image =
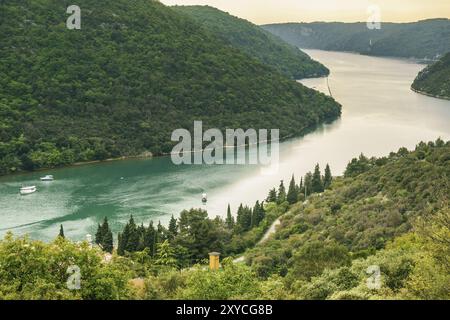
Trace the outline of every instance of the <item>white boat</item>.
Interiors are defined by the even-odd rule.
[[[207,202],[207,197],[206,193],[203,193],[202,196],[202,202],[205,203]]]
[[[20,190],[20,194],[23,195],[31,194],[37,191],[37,190],[36,186],[30,186],[28,187],[22,187]]]
[[[53,181],[54,179],[53,175],[47,175],[45,176],[40,178],[41,181]]]

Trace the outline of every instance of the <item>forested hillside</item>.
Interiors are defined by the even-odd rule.
[[[450,51],[450,19],[432,19],[409,23],[381,23],[381,29],[370,30],[365,23],[342,23],[338,22],[328,23],[321,22],[309,23],[293,23],[273,24],[261,26],[266,30],[280,37],[286,41],[301,48],[307,48],[340,51],[348,51],[377,56],[388,56],[425,59],[435,59]]]
[[[306,201],[295,204],[283,218],[273,240],[253,250],[248,255],[248,262],[261,278],[281,277],[287,289],[296,299],[358,299],[381,298],[450,298],[450,290],[448,269],[450,265],[448,240],[450,215],[448,197],[450,193],[450,143],[439,140],[434,143],[420,143],[412,153],[403,148],[387,157],[369,159],[362,155],[348,164],[344,177],[335,178],[329,189],[324,192],[311,195]],[[366,272],[370,266],[380,267],[381,275],[381,288],[374,290],[366,286],[368,276]]]
[[[219,218],[209,218],[204,210],[183,211],[178,219],[172,219],[168,227],[139,225],[131,218],[120,235],[117,251],[112,249],[112,237],[106,219],[98,229],[95,240],[100,247],[73,243],[64,237],[63,228],[55,241],[49,244],[24,238],[16,238],[10,233],[0,243],[0,298],[5,299],[450,299],[450,244],[450,212],[448,203],[450,167],[450,143],[439,139],[435,142],[421,143],[411,152],[403,148],[383,158],[367,158],[362,155],[349,163],[343,177],[332,177],[328,165],[322,177],[319,165],[297,183],[293,177],[287,189],[282,182],[277,190],[271,190],[265,203],[258,203],[252,208],[241,206],[235,218],[229,213],[225,221]],[[234,262],[231,257],[223,258],[253,247],[272,221],[281,216],[281,224],[272,238],[245,253],[246,263]],[[81,275],[80,290],[67,289],[67,268],[74,265],[79,266]],[[220,271],[210,271],[205,267],[209,250],[222,250],[222,265]],[[101,248],[113,255],[105,254]]]
[[[277,71],[224,42],[192,19],[155,1],[141,0],[132,1],[118,0],[106,4],[92,0],[81,0],[76,3],[81,9],[81,30],[66,29],[66,8],[74,3],[65,0],[13,1],[0,1],[0,174],[71,164],[75,162],[105,159],[151,152],[157,155],[171,150],[170,133],[177,128],[193,128],[193,120],[203,120],[204,127],[233,128],[280,128],[281,136],[302,134],[311,127],[340,115],[340,107],[334,100],[289,79]]]
[[[257,26],[243,19],[238,18],[210,6],[177,6],[173,9],[186,14],[193,18],[203,25],[207,30],[212,32],[216,35],[230,44],[262,62],[271,66],[291,78],[298,79],[323,76],[329,73],[328,69],[321,64],[313,60],[307,55],[296,47],[289,44],[277,37]]]
[[[448,53],[438,61],[422,70],[416,78],[412,85],[413,90],[436,97],[450,99],[450,53]]]

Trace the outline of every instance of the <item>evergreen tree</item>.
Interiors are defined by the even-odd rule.
[[[312,174],[313,173],[309,172],[305,175],[304,182],[304,188],[303,193],[307,196],[311,194],[312,192]]]
[[[143,222],[137,229],[136,231],[138,235],[138,244],[136,250],[137,251],[143,251],[145,248],[145,228],[143,224]]]
[[[230,205],[228,203],[227,211],[226,224],[227,228],[231,230],[234,228],[235,224],[234,218],[231,213]]]
[[[123,231],[120,235],[120,241],[118,247],[118,253],[122,255],[126,252],[136,252],[139,246],[140,236],[133,218],[133,216],[131,216],[129,221],[125,226],[125,227]]]
[[[123,256],[125,253],[124,244],[123,240],[122,233],[119,232],[118,235],[118,244],[117,251],[118,255],[119,255]]]
[[[157,228],[158,239],[158,242],[156,243],[161,243],[165,241],[166,239],[167,232],[166,227],[165,229],[159,220]]]
[[[61,223],[60,227],[59,234],[58,236],[62,238],[65,238],[63,226]]]
[[[274,188],[270,190],[269,193],[268,197],[266,199],[267,202],[277,202],[277,192],[275,188]]]
[[[169,223],[168,232],[168,238],[169,240],[173,240],[176,236],[178,234],[178,230],[177,221],[174,217],[173,214],[172,216]]]
[[[156,230],[155,229],[153,225],[153,224],[152,220],[149,225],[146,229],[146,231],[144,237],[144,244],[146,248],[149,248],[149,253],[152,257],[153,256],[156,250],[155,245]]]
[[[113,249],[113,238],[112,231],[110,230],[108,222],[107,217],[105,217],[103,223],[98,225],[98,227],[95,238],[95,243],[99,245],[104,251],[109,252],[111,253]]]
[[[101,225],[99,223],[97,229],[95,236],[95,242],[97,245],[101,245],[103,238],[103,230]]]
[[[263,207],[263,203],[260,204],[257,200],[253,209],[251,227],[253,228],[258,226],[264,218],[265,216],[265,212]]]
[[[295,180],[293,175],[292,178],[290,182],[288,191],[287,196],[286,198],[289,204],[293,204],[297,202],[298,200],[298,189],[295,183]]]
[[[97,231],[95,237],[95,243],[101,247],[104,251],[108,252],[112,252],[113,246],[113,238],[111,230],[110,230],[108,222],[107,217],[105,217],[103,223],[98,225]]]
[[[158,245],[156,255],[156,264],[165,266],[170,267],[176,267],[177,263],[177,261],[175,257],[175,252],[173,248],[171,246],[168,240],[165,240],[165,241],[159,244]]]
[[[330,187],[332,180],[332,176],[329,164],[327,164],[325,170],[323,185],[324,189],[328,189]]]
[[[246,206],[244,208],[242,204],[241,204],[238,209],[237,216],[236,224],[237,224],[239,233],[247,231],[251,228],[252,212],[252,210]]]
[[[109,231],[104,235],[103,240],[103,250],[106,252],[112,253],[113,249],[113,235],[111,230],[107,230]]]
[[[314,193],[320,193],[324,191],[321,174],[319,164],[316,164],[312,178],[311,185],[312,189],[311,192]]]
[[[277,203],[280,204],[286,201],[286,191],[283,180],[281,180],[280,185],[278,190]]]

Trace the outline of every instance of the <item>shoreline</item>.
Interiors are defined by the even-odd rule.
[[[434,95],[420,90],[416,89],[411,86],[411,90],[416,93],[430,97],[443,100],[449,100],[450,102],[450,96],[444,96]]]
[[[76,162],[71,164],[58,167],[50,168],[41,168],[31,171],[21,171],[12,173],[5,175],[0,175],[0,181],[9,177],[11,177],[29,174],[54,170],[59,170],[79,167],[87,165],[99,164],[103,164],[121,161],[132,160],[139,160],[152,159],[166,157],[170,156],[173,153],[162,153],[156,155],[149,151],[137,155],[123,156],[115,158],[110,158],[102,160],[95,160],[83,162]],[[281,143],[290,140],[290,139],[301,138],[308,134],[313,132],[320,127],[332,123],[341,118],[342,114],[338,115],[340,116],[334,117],[328,117],[324,119],[321,123],[307,127],[303,128],[299,134],[293,134],[277,139]],[[191,151],[190,153],[203,152],[209,149],[205,148],[204,149]],[[228,148],[237,148],[243,146],[228,146],[224,145],[224,150]],[[263,141],[264,142],[272,142],[273,140]],[[247,142],[245,145],[246,147],[250,146]]]

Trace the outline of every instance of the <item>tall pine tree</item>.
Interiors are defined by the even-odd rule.
[[[173,214],[172,216],[169,223],[168,232],[168,238],[169,240],[173,240],[176,236],[178,234],[178,230],[177,221],[174,217]]]
[[[307,172],[304,179],[304,188],[303,193],[307,196],[311,194],[312,192],[312,174],[311,172]]]
[[[281,180],[280,185],[278,190],[277,203],[280,204],[286,201],[286,191],[283,180]]]
[[[274,188],[270,190],[268,195],[266,199],[267,202],[277,202],[277,192],[275,188]]]
[[[264,218],[265,216],[265,212],[263,207],[263,203],[260,204],[257,200],[253,209],[251,227],[253,228],[259,226],[259,225]]]
[[[65,238],[63,226],[61,223],[60,227],[59,234],[58,236],[64,239]]]
[[[290,182],[288,190],[287,197],[286,198],[289,204],[293,204],[297,202],[298,200],[298,189],[295,183],[294,175],[293,175]]]
[[[323,185],[324,189],[328,189],[330,187],[332,180],[332,176],[329,164],[327,164],[325,170]]]
[[[311,181],[312,187],[312,193],[320,193],[324,191],[321,174],[319,164],[316,164],[312,178],[312,183]]]
[[[246,206],[245,207],[241,204],[238,209],[236,222],[238,233],[241,233],[247,231],[251,228],[252,212],[252,210]]]
[[[235,224],[234,218],[231,213],[230,204],[228,204],[227,211],[227,215],[226,220],[225,222],[228,229],[232,230],[234,228]]]

